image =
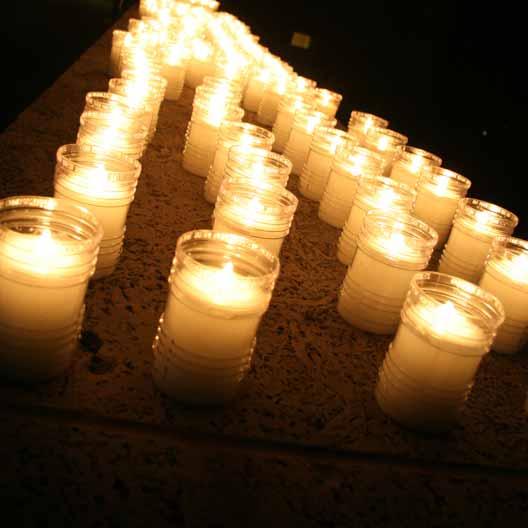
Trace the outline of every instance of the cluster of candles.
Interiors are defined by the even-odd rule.
[[[499,206],[466,196],[472,182],[443,166],[440,157],[407,144],[407,136],[390,129],[387,119],[353,110],[346,131],[337,129],[335,116],[342,97],[297,74],[292,67],[268,51],[239,19],[219,10],[216,0],[141,0],[140,19],[129,19],[128,31],[114,30],[110,58],[108,92],[88,92],[75,143],[58,148],[55,176],[55,197],[13,197],[0,201],[0,285],[6,299],[0,303],[0,368],[6,376],[27,381],[44,380],[62,373],[69,364],[82,323],[85,291],[90,278],[107,277],[115,270],[124,241],[127,215],[141,172],[141,158],[155,133],[161,102],[180,98],[184,84],[195,90],[191,119],[187,127],[182,163],[187,171],[204,179],[204,199],[215,205],[211,230],[190,231],[179,237],[169,279],[170,290],[154,341],[153,378],[161,391],[182,401],[215,404],[231,400],[251,366],[259,322],[269,306],[279,270],[280,249],[289,231],[299,200],[286,188],[291,172],[298,177],[298,193],[319,204],[319,219],[341,230],[335,257],[348,267],[338,299],[337,312],[353,326],[377,334],[396,334],[380,370],[375,395],[382,410],[405,425],[430,430],[450,428],[469,392],[481,359],[491,348],[502,353],[515,353],[524,345],[528,331],[528,242],[511,237],[519,219]],[[437,272],[427,270],[434,251],[442,252]]]

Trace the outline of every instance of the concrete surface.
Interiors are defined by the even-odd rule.
[[[237,526],[277,524],[299,526],[449,526],[492,526],[507,519],[512,527],[528,523],[528,418],[523,409],[528,387],[528,358],[526,352],[512,358],[489,355],[482,365],[459,427],[445,436],[427,436],[402,429],[379,411],[373,396],[377,373],[389,341],[352,329],[336,314],[336,295],[346,270],[334,257],[338,231],[318,220],[316,205],[303,199],[281,254],[282,268],[272,303],[260,329],[254,364],[238,398],[224,409],[196,409],[171,402],[158,393],[151,380],[151,344],[168,289],[166,281],[177,237],[188,230],[210,226],[212,207],[202,197],[203,181],[180,168],[183,136],[191,108],[192,93],[186,89],[180,101],[163,103],[157,133],[144,158],[142,175],[129,216],[124,254],[113,277],[90,284],[83,343],[67,376],[36,388],[0,384],[2,427],[1,455],[4,465],[0,496],[22,515],[24,526],[45,526],[44,521],[78,526]],[[0,141],[0,197],[18,194],[52,194],[55,151],[60,145],[74,141],[86,91],[106,89],[111,33],[107,33],[5,130]],[[134,12],[129,10],[117,25],[122,28]],[[294,178],[288,187],[297,189]]]

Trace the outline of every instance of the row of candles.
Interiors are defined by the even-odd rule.
[[[227,13],[217,12],[218,2],[141,1],[142,20],[130,19],[128,32],[114,30],[110,63],[109,92],[88,92],[75,145],[59,147],[55,175],[55,198],[15,197],[0,201],[0,280],[8,302],[0,303],[1,368],[7,376],[27,380],[47,379],[67,368],[82,322],[84,297],[89,279],[111,275],[117,263],[124,239],[127,213],[141,172],[141,157],[155,133],[158,113],[163,99],[179,99],[184,83],[195,89],[192,114],[186,133],[183,163],[185,170],[204,178],[204,198],[215,205],[212,230],[191,231],[179,238],[169,280],[170,291],[154,342],[154,381],[164,393],[184,401],[215,403],[231,400],[250,367],[260,320],[267,310],[278,274],[280,249],[292,223],[298,200],[286,187],[291,172],[298,176],[298,193],[319,203],[319,219],[342,230],[336,257],[348,267],[338,301],[338,312],[354,326],[378,334],[396,334],[380,371],[375,395],[382,409],[401,423],[432,430],[451,426],[469,391],[481,359],[492,345],[497,352],[514,353],[524,344],[528,325],[528,243],[511,237],[518,217],[498,206],[466,197],[471,181],[441,166],[442,159],[423,150],[407,146],[407,137],[389,129],[387,119],[354,110],[346,132],[335,128],[340,95],[317,87],[314,81],[296,75],[291,67],[257,43],[249,28]],[[438,272],[426,272],[433,251],[444,247]],[[242,122],[244,113],[258,123]]]

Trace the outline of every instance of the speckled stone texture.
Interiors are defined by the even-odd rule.
[[[157,133],[143,160],[143,170],[128,220],[124,252],[114,276],[90,284],[83,340],[68,376],[34,388],[0,384],[0,396],[4,410],[1,447],[5,476],[0,485],[0,496],[24,511],[27,526],[38,526],[43,516],[80,526],[140,526],[261,526],[283,521],[295,526],[411,526],[491,526],[500,521],[528,519],[528,417],[523,410],[528,384],[528,358],[526,352],[512,358],[491,354],[484,359],[459,427],[443,436],[421,435],[401,428],[381,413],[372,395],[378,370],[390,339],[361,333],[347,325],[336,312],[336,295],[346,270],[334,257],[339,231],[317,220],[317,205],[301,198],[294,224],[281,253],[282,268],[271,305],[260,328],[253,366],[236,400],[225,408],[205,409],[182,406],[161,396],[151,381],[151,345],[167,293],[167,277],[177,237],[188,230],[210,227],[212,208],[202,197],[204,181],[181,169],[182,138],[191,112],[192,92],[186,89],[178,102],[163,102]],[[86,91],[107,89],[106,71],[111,39],[111,31],[93,46],[9,127],[0,139],[0,196],[53,193],[54,154],[60,145],[74,141]],[[117,26],[122,28],[135,12],[129,10]],[[296,178],[288,186],[295,192]]]

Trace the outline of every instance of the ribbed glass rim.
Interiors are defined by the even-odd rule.
[[[251,147],[243,145],[235,145],[229,149],[228,157],[228,161],[245,166],[260,161],[278,171],[281,173],[290,174],[292,169],[292,161],[283,155],[270,151],[260,147]]]
[[[502,207],[486,201],[474,198],[463,198],[459,203],[455,217],[455,222],[460,221],[469,220],[490,229],[495,230],[504,234],[510,234],[518,224],[519,220],[517,216],[512,212]]]
[[[400,155],[400,157],[398,161],[402,160],[406,162],[412,162],[415,157],[419,157],[422,158],[428,162],[428,165],[437,166],[441,166],[442,162],[442,158],[426,150],[416,147],[406,145],[404,151]]]
[[[349,129],[354,120],[355,121],[362,123],[366,121],[372,121],[372,126],[381,127],[386,127],[389,125],[389,121],[386,119],[377,115],[368,112],[364,112],[359,110],[353,110],[350,116],[348,125]]]

